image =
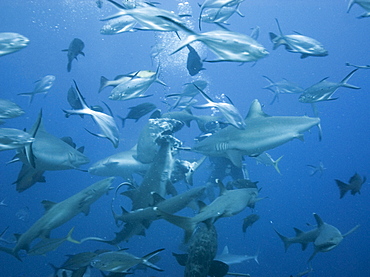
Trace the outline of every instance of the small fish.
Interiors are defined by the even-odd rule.
[[[260,216],[256,214],[252,214],[250,215],[245,218],[244,217],[242,229],[244,233],[246,232],[247,228],[252,226],[255,222],[259,220]]]
[[[289,80],[284,79],[280,81],[276,82],[274,82],[269,78],[266,76],[262,76],[271,84],[262,88],[272,91],[275,95],[271,103],[269,104],[273,104],[276,99],[279,100],[279,95],[282,94],[290,94],[303,93],[304,89],[297,85],[288,81]]]
[[[26,93],[20,93],[17,95],[26,96],[30,96],[30,103],[32,103],[33,99],[36,94],[41,94],[41,93],[46,95],[53,85],[56,78],[55,76],[51,75],[46,75],[46,76],[37,81],[36,81],[34,90],[32,91],[34,92]]]
[[[272,165],[279,174],[281,174],[280,170],[278,166],[279,161],[284,157],[282,156],[280,157],[276,160],[273,159],[268,153],[264,152],[263,153],[253,158],[255,158],[257,162],[257,163],[261,163],[267,166],[271,166]]]
[[[172,109],[179,108],[181,103],[190,103],[196,95],[197,95],[201,92],[195,87],[201,88],[199,89],[203,90],[207,87],[208,83],[206,81],[202,80],[197,80],[190,83],[183,84],[184,88],[182,93],[169,94],[165,96],[168,97],[177,97],[177,99],[175,103],[172,107]]]
[[[29,206],[24,206],[26,207],[22,208],[15,213],[17,214],[15,214],[18,219],[25,222],[28,222],[30,215],[30,211],[28,207]]]
[[[0,35],[0,56],[3,56],[20,50],[24,48],[28,45],[29,41],[29,39],[17,33],[5,32],[1,32]]]
[[[270,32],[270,39],[274,46],[273,47],[274,50],[280,46],[280,45],[284,45],[286,50],[293,53],[300,53],[302,59],[311,56],[328,56],[328,51],[324,48],[322,44],[314,39],[300,34],[299,33],[291,35],[283,35],[279,23],[277,19],[275,19],[279,30],[280,36]]]
[[[317,172],[320,172],[320,176],[321,178],[325,169],[326,169],[323,164],[322,161],[320,161],[318,166],[310,165],[306,165],[312,168],[312,170],[310,174],[310,176],[314,176]]]
[[[189,50],[188,56],[187,59],[187,68],[188,72],[191,76],[195,76],[197,74],[202,70],[205,70],[205,68],[203,68],[203,63],[199,55],[193,47],[189,45],[187,45],[187,47]]]
[[[82,52],[82,51],[84,47],[85,46],[83,41],[82,40],[78,38],[74,38],[67,49],[61,50],[67,52],[68,62],[67,67],[67,71],[70,72],[71,70],[72,62],[75,58],[77,61],[77,56],[80,54],[84,56],[85,56],[84,52]]]
[[[244,17],[244,16],[239,10],[239,4],[232,6],[224,6],[220,8],[208,8],[201,13],[200,20],[203,22],[207,23],[224,24],[228,24],[227,21],[234,13],[237,13],[239,16]]]
[[[357,193],[360,194],[360,191],[362,186],[366,181],[367,180],[365,176],[363,178],[357,173],[355,173],[350,179],[348,184],[336,179],[335,180],[340,191],[340,199],[342,199],[348,191],[351,191],[351,194],[354,195]]]
[[[153,104],[148,102],[144,102],[146,103],[143,103],[133,107],[129,107],[130,110],[126,117],[122,118],[123,117],[118,117],[121,119],[122,123],[122,128],[124,127],[126,119],[135,119],[135,123],[136,122],[142,117],[149,113],[155,109],[156,109],[156,105]]]
[[[0,151],[7,150],[9,150],[21,148],[32,143],[35,139],[28,133],[21,130],[10,128],[0,128]]]
[[[9,100],[4,99],[0,99],[0,121],[3,119],[8,119],[17,117],[23,115],[25,112],[15,103]]]
[[[370,65],[357,65],[351,64],[347,62],[345,65],[348,66],[350,66],[361,69],[370,69]]]
[[[164,271],[158,267],[150,262],[148,261],[153,257],[165,249],[161,248],[148,254],[141,258],[135,256],[123,250],[117,251],[111,251],[102,253],[98,255],[91,261],[90,265],[95,268],[99,269],[103,271],[113,272],[120,273],[127,273],[129,269],[136,265],[141,264],[145,265],[149,267],[158,271]]]

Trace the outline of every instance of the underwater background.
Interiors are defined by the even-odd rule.
[[[57,1],[2,0],[0,6],[0,32],[19,32],[31,41],[26,48],[14,53],[0,57],[0,98],[12,100],[26,111],[21,117],[10,119],[0,127],[30,129],[42,108],[45,130],[58,137],[71,136],[78,147],[85,146],[84,154],[89,157],[91,163],[80,167],[85,170],[93,163],[117,152],[132,149],[149,116],[144,117],[137,122],[128,119],[123,129],[116,117],[121,137],[119,147],[115,149],[108,140],[94,137],[83,129],[98,130],[88,115],[83,119],[77,116],[66,118],[62,110],[70,108],[66,97],[74,79],[89,105],[102,105],[102,101],[107,103],[115,115],[126,116],[129,107],[145,102],[152,102],[163,111],[168,111],[165,94],[180,93],[183,84],[198,80],[208,81],[207,93],[215,99],[223,93],[230,98],[243,116],[247,114],[253,100],[258,99],[263,106],[264,112],[270,115],[314,116],[311,105],[298,102],[298,94],[283,94],[270,106],[274,94],[263,88],[269,84],[262,76],[267,76],[275,81],[285,78],[306,88],[328,76],[332,82],[340,82],[353,68],[344,64],[370,65],[370,24],[368,18],[355,18],[364,11],[356,5],[346,14],[348,1],[324,1],[278,0],[243,1],[239,8],[244,17],[233,15],[228,21],[230,30],[249,35],[253,27],[260,26],[259,42],[266,47],[270,55],[256,62],[242,64],[233,62],[204,63],[205,70],[193,77],[188,74],[186,67],[187,50],[170,56],[178,39],[174,33],[140,31],[111,35],[101,35],[102,19],[116,12],[116,8],[105,1],[100,9],[94,1],[61,0]],[[365,182],[360,194],[339,199],[339,191],[334,178],[347,182],[356,172],[363,176],[368,176],[370,164],[370,70],[360,68],[348,82],[362,89],[340,88],[334,95],[338,100],[317,103],[323,134],[321,142],[316,127],[304,135],[304,141],[294,140],[267,152],[275,159],[284,156],[279,163],[280,175],[273,167],[255,163],[255,159],[246,156],[245,161],[250,180],[258,182],[261,197],[267,197],[256,204],[254,211],[261,219],[242,233],[243,219],[252,212],[249,208],[232,217],[219,219],[215,224],[218,234],[218,253],[227,245],[231,253],[253,255],[258,251],[258,265],[254,260],[230,266],[230,271],[248,273],[252,276],[293,276],[309,268],[307,261],[313,250],[311,244],[306,251],[301,251],[300,245],[292,245],[285,254],[283,243],[273,229],[289,237],[294,236],[293,226],[306,231],[316,224],[312,214],[317,213],[326,222],[336,227],[344,234],[359,223],[361,227],[344,239],[338,247],[327,253],[318,253],[312,262],[313,271],[306,276],[370,276],[370,204],[369,182]],[[46,183],[38,183],[22,193],[16,192],[14,183],[22,163],[7,164],[14,156],[14,151],[2,151],[0,155],[0,200],[4,199],[7,206],[0,206],[0,230],[10,227],[3,237],[13,241],[12,233],[24,233],[43,213],[42,200],[61,201],[103,178],[78,170],[45,172]],[[145,236],[136,236],[119,245],[139,257],[160,248],[165,248],[157,265],[165,271],[136,271],[134,276],[182,276],[183,269],[175,260],[171,253],[178,252],[184,231],[162,219],[152,223]],[[89,241],[79,245],[66,242],[55,251],[39,256],[22,257],[23,263],[1,251],[0,276],[53,276],[53,270],[49,263],[59,266],[66,259],[65,255],[100,249],[116,250],[115,246]],[[119,229],[115,224],[110,207],[114,190],[92,204],[89,216],[80,214],[62,226],[52,231],[52,237],[62,237],[75,225],[73,237],[77,239],[92,236],[110,239]],[[154,83],[147,92],[151,97],[126,101],[110,101],[107,91],[98,92],[101,75],[111,79],[117,75],[139,70],[156,70],[160,64],[159,77],[167,86]],[[283,34],[291,34],[295,31],[316,39],[322,43],[329,52],[329,56],[301,58],[299,54],[286,52],[283,46],[273,51],[268,32],[278,32],[275,17],[279,20]],[[185,19],[196,29],[200,9],[197,1],[161,0],[159,7],[176,13],[185,11],[193,16]],[[16,94],[33,91],[35,81],[49,74],[57,77],[46,97],[37,94],[30,105],[28,98]],[[66,71],[67,59],[65,50],[75,37],[85,42],[84,55],[73,61],[71,73]],[[193,121],[190,128],[186,127],[174,135],[188,146],[194,146],[194,138],[201,133]],[[194,175],[194,186],[204,185],[210,173],[210,166],[207,160]],[[215,57],[205,46],[198,42],[193,44],[202,58]],[[130,207],[130,199],[121,196],[113,205],[118,212],[121,206]],[[166,45],[168,49],[153,59],[151,55],[153,47],[159,44]],[[319,165],[322,161],[325,171],[313,175],[309,165]],[[180,152],[184,158],[198,159],[200,154]],[[202,23],[202,32],[217,29],[215,25]],[[193,114],[211,114],[211,110],[193,110]],[[117,176],[113,186],[118,186],[123,180]],[[179,191],[186,190],[186,185],[176,184]],[[195,213],[188,209],[181,214],[191,216]],[[101,276],[97,270],[93,270],[90,276]]]

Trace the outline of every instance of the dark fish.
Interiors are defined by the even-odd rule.
[[[207,277],[212,261],[216,255],[217,251],[217,232],[215,228],[212,224],[199,223],[197,227],[190,240],[188,257],[186,262],[185,269],[185,277]]]
[[[189,73],[191,76],[195,76],[197,74],[202,70],[204,70],[203,65],[203,63],[199,55],[193,47],[189,45],[187,45],[187,47],[189,50],[188,56],[187,59],[187,69]]]
[[[61,50],[69,52],[67,54],[68,59],[67,70],[69,73],[71,70],[71,65],[73,60],[76,59],[77,61],[77,56],[80,54],[84,56],[85,56],[84,52],[82,52],[82,51],[84,47],[84,43],[81,39],[77,38],[74,38],[67,49]]]
[[[17,180],[12,184],[16,184],[16,188],[17,192],[22,192],[26,190],[35,184],[35,183],[40,182],[45,183],[46,181],[44,176],[43,175],[45,171],[44,170],[40,170],[33,168],[30,164],[26,163],[24,163],[18,175]]]
[[[250,227],[260,218],[259,215],[255,214],[252,214],[250,215],[245,218],[244,217],[242,229],[245,234],[247,228]]]
[[[18,219],[23,221],[26,222],[29,220],[30,215],[30,211],[28,207],[26,205],[25,207],[17,211],[16,214],[15,214]]]
[[[122,121],[122,128],[124,127],[126,118],[127,119],[135,119],[135,123],[136,122],[142,117],[149,113],[155,109],[156,109],[156,105],[153,104],[148,102],[144,102],[146,103],[143,103],[133,107],[129,107],[130,110],[126,117],[122,118],[123,117],[118,116]]]
[[[349,191],[351,191],[351,194],[354,195],[357,193],[360,194],[360,190],[362,186],[366,181],[366,177],[364,175],[363,179],[358,173],[355,173],[350,179],[348,184],[336,179],[335,180],[340,191],[340,199],[344,197],[345,194]]]

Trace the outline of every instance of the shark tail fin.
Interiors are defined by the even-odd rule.
[[[289,238],[284,236],[278,232],[278,231],[274,229],[274,230],[278,235],[283,242],[284,243],[285,251],[286,252],[289,247],[292,243],[289,239]]]
[[[360,89],[360,87],[355,86],[347,83],[347,82],[353,75],[358,69],[357,67],[356,69],[355,69],[348,74],[341,82],[342,86],[348,88],[356,89]]]
[[[349,189],[348,190],[348,185],[345,183],[339,180],[335,179],[335,183],[336,182],[338,187],[340,191],[340,199],[342,199],[348,191]]]
[[[0,251],[7,253],[13,256],[19,260],[20,261],[22,261],[18,254],[19,253],[14,252],[13,249],[1,246],[0,247]]]
[[[184,229],[185,233],[184,240],[185,243],[188,242],[196,226],[196,224],[191,218],[180,216],[170,214],[165,212],[158,209],[158,207],[154,207],[154,210],[163,218],[167,221],[183,229]]]
[[[143,264],[155,270],[160,271],[164,271],[164,270],[155,265],[149,261],[152,258],[165,249],[163,248],[161,249],[159,249],[148,254],[143,257],[142,256]]]

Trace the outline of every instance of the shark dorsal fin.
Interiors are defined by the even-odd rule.
[[[44,206],[45,212],[46,212],[50,210],[53,206],[57,204],[57,203],[47,200],[44,200],[40,203]]]
[[[320,217],[320,216],[315,213],[314,212],[314,216],[317,223],[317,226],[320,227],[325,223],[323,221]]]
[[[261,117],[266,117],[270,116],[266,114],[262,111],[262,107],[258,99],[255,99],[252,103],[250,107],[249,111],[246,117],[246,119],[249,119]]]
[[[151,193],[153,200],[153,206],[157,206],[157,205],[165,200],[165,198],[160,195],[159,194],[155,192],[151,192]]]
[[[303,234],[304,232],[301,230],[297,228],[293,228],[295,232],[297,237]]]
[[[219,185],[220,191],[220,195],[223,195],[227,190],[226,188],[220,179],[216,179],[216,183]]]
[[[81,210],[86,216],[89,214],[90,210],[90,206],[86,205],[88,206],[83,207]]]
[[[197,201],[199,209],[199,213],[203,211],[207,206],[203,201],[199,200]]]
[[[225,255],[229,254],[229,251],[228,246],[225,246],[223,250],[221,255]]]

